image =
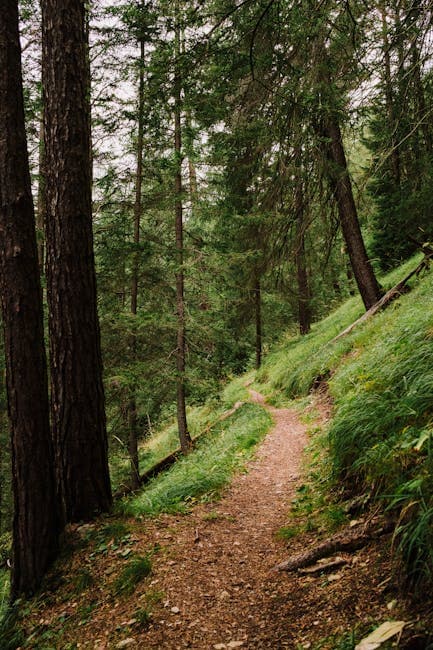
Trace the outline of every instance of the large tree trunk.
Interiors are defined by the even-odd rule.
[[[138,97],[138,134],[137,139],[135,192],[134,213],[134,249],[132,265],[131,294],[131,313],[134,318],[134,330],[130,340],[131,360],[134,365],[137,359],[137,338],[135,328],[135,323],[137,314],[138,296],[139,256],[138,248],[140,241],[140,228],[142,208],[143,151],[144,109],[144,40],[140,39],[140,63]],[[136,392],[135,385],[131,390],[128,411],[128,427],[129,431],[128,442],[131,471],[131,484],[134,489],[139,486],[139,476],[138,435]]]
[[[18,8],[15,0],[5,0],[0,15],[0,268],[2,310],[5,342],[8,406],[11,427],[13,492],[14,496],[13,559],[11,585],[11,600],[22,594],[29,594],[35,591],[58,549],[59,520],[55,491],[52,442],[50,436],[48,390],[43,332],[42,296],[39,279],[34,213],[25,132],[18,22]]]
[[[381,291],[366,251],[360,227],[344,150],[341,132],[336,114],[331,112],[324,118],[324,132],[327,142],[326,146],[329,160],[331,164],[329,168],[329,178],[337,203],[341,226],[351,264],[360,294],[366,309],[370,308],[380,299]]]
[[[58,480],[67,522],[90,519],[96,512],[109,510],[112,502],[108,465],[108,450],[105,418],[99,326],[96,305],[96,285],[93,250],[89,128],[89,95],[86,52],[85,19],[85,4],[80,0],[42,0],[43,49],[42,64],[43,74],[45,147],[46,163],[46,263],[50,342],[52,427],[55,444]]]
[[[181,100],[182,78],[180,68],[181,38],[179,0],[175,1],[175,65],[174,94],[175,104],[174,109],[175,131],[175,160],[176,164],[175,181],[175,217],[176,259],[177,264],[176,277],[177,338],[176,358],[177,364],[177,415],[179,436],[182,452],[188,453],[192,445],[191,437],[188,430],[186,414],[185,381],[186,330],[185,322],[184,285],[184,271],[183,267],[184,257],[183,235],[182,174],[182,143],[181,120]]]
[[[43,111],[40,118],[39,141],[39,159],[38,182],[37,209],[36,217],[37,239],[37,243],[39,267],[40,274],[44,276],[44,254],[45,248],[44,243],[45,217],[46,210],[45,201],[45,159],[44,140],[43,117]]]

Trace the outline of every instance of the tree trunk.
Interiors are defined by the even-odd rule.
[[[388,36],[388,27],[386,17],[386,7],[384,2],[380,8],[382,23],[382,32],[384,55],[384,71],[385,91],[386,107],[387,111],[388,127],[390,135],[391,157],[391,164],[393,176],[396,187],[400,187],[400,156],[398,148],[397,125],[397,121],[395,113],[395,103],[391,75],[391,65],[390,46]]]
[[[48,389],[44,343],[42,297],[39,277],[34,215],[25,131],[18,22],[18,5],[14,0],[5,0],[0,15],[0,264],[1,294],[6,363],[6,376],[12,452],[12,476],[14,500],[13,539],[13,561],[11,583],[11,600],[22,594],[27,595],[35,591],[58,549],[59,521],[54,482],[52,441],[50,435]]]
[[[177,337],[176,359],[177,363],[177,415],[179,436],[182,452],[188,453],[192,445],[191,437],[188,430],[186,414],[185,383],[185,365],[186,345],[184,290],[184,271],[183,266],[184,258],[183,235],[182,174],[182,143],[181,120],[181,99],[182,79],[180,67],[181,40],[179,0],[175,1],[175,66],[174,93],[175,105],[174,109],[175,129],[175,161],[176,165],[175,180],[175,216],[176,258],[177,265],[176,278]]]
[[[39,140],[39,158],[37,208],[36,220],[37,238],[37,245],[39,266],[39,270],[41,277],[44,273],[44,237],[46,212],[45,199],[45,160],[44,143],[43,112],[42,112],[40,121]]]
[[[261,287],[260,274],[258,269],[256,267],[255,274],[254,292],[255,312],[255,319],[256,341],[255,345],[256,359],[256,367],[258,370],[261,366],[262,360],[262,325],[261,302]]]
[[[327,140],[327,152],[330,163],[329,176],[331,186],[336,199],[344,239],[357,285],[366,309],[370,308],[380,299],[381,291],[370,262],[368,258],[360,227],[349,174],[339,123],[335,114],[329,113],[324,119],[324,134]]]
[[[297,281],[298,299],[298,314],[299,330],[301,335],[305,335],[310,332],[311,324],[310,293],[306,260],[305,245],[304,206],[304,190],[301,173],[301,168],[299,168],[295,191],[295,208],[296,228],[295,251],[295,260]],[[300,153],[299,151],[297,157],[300,165]]]
[[[52,427],[55,445],[58,481],[66,521],[89,520],[97,511],[109,511],[112,501],[108,464],[108,450],[105,417],[99,325],[96,304],[96,283],[94,263],[92,223],[89,127],[89,95],[87,66],[84,3],[79,0],[42,0],[43,53],[42,57],[46,170],[46,264],[50,343]]]
[[[143,153],[144,87],[144,40],[140,38],[140,64],[138,98],[138,125],[135,191],[134,216],[134,249],[132,265],[131,294],[131,313],[134,318],[134,330],[130,340],[131,360],[134,365],[137,360],[137,349],[136,322],[138,298],[139,254],[138,249],[140,241],[140,228],[142,208]],[[138,444],[136,389],[134,385],[131,389],[131,394],[128,409],[128,423],[129,433],[128,442],[131,471],[131,484],[134,489],[139,486],[139,467]]]

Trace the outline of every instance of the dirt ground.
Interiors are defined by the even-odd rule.
[[[307,440],[306,427],[300,421],[295,411],[268,407],[275,423],[244,474],[237,475],[219,502],[196,506],[189,515],[165,515],[157,519],[136,524],[131,542],[136,554],[144,551],[157,542],[159,548],[152,561],[152,574],[128,600],[107,598],[102,584],[96,584],[89,596],[98,603],[88,621],[67,629],[59,649],[74,641],[78,647],[104,650],[113,648],[221,650],[233,648],[258,649],[345,648],[336,639],[345,635],[349,638],[352,630],[368,630],[373,625],[390,619],[407,620],[404,603],[395,586],[396,576],[391,573],[389,558],[389,540],[383,539],[352,555],[348,564],[332,573],[309,575],[275,571],[275,566],[292,554],[314,544],[315,533],[307,533],[289,542],[277,539],[276,533],[281,526],[287,525],[290,503],[301,480],[303,450]],[[74,599],[56,604],[43,614],[42,623],[48,627],[62,614],[66,621],[83,604]],[[152,607],[152,618],[147,626],[138,625],[133,613],[148,597],[149,590],[160,596]],[[97,570],[103,577],[116,569],[108,556]],[[263,403],[263,397],[251,390],[252,400]]]

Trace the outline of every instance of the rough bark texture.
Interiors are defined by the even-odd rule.
[[[341,132],[336,116],[331,113],[324,119],[324,134],[328,142],[327,151],[330,164],[329,175],[330,181],[337,203],[343,235],[358,288],[366,309],[370,308],[380,299],[381,291],[367,254],[360,227],[344,150]]]
[[[255,343],[256,359],[256,367],[258,370],[261,366],[262,360],[262,341],[263,337],[262,326],[262,315],[261,288],[260,273],[258,269],[255,270],[254,292],[255,312],[255,321],[256,339]]]
[[[45,216],[46,211],[45,200],[45,158],[44,141],[43,114],[41,117],[39,134],[39,175],[38,184],[37,207],[36,219],[37,237],[37,243],[39,267],[40,274],[44,275],[44,259],[45,247],[44,242]]]
[[[360,549],[374,539],[393,531],[395,527],[395,522],[390,521],[379,524],[376,522],[366,528],[364,526],[353,529],[347,529],[320,543],[311,549],[298,554],[276,566],[274,570],[283,571],[294,571],[311,565],[323,558],[328,557],[338,552],[352,552]]]
[[[24,122],[17,2],[13,0],[4,0],[0,14],[0,268],[2,309],[5,343],[8,407],[11,431],[13,491],[14,495],[13,560],[11,587],[11,598],[34,592],[58,549],[58,512],[55,495],[52,446],[49,427],[49,411],[46,363],[43,336],[42,299],[39,278],[34,216]]]
[[[46,264],[49,311],[52,417],[58,478],[67,521],[89,520],[97,511],[107,511],[111,505],[111,493],[107,456],[107,443],[99,327],[96,306],[96,288],[92,229],[89,128],[89,89],[87,83],[87,70],[84,3],[80,0],[42,0],[44,116],[46,168]]]
[[[138,248],[140,241],[140,228],[142,208],[143,153],[144,89],[144,40],[140,39],[140,64],[138,98],[138,127],[136,161],[135,195],[134,210],[134,244],[135,248],[133,256],[131,286],[131,314],[135,318],[137,314],[138,300],[139,265],[139,253]],[[138,487],[140,478],[139,471],[138,438],[138,428],[136,394],[135,387],[132,387],[128,410],[128,427],[129,431],[128,442],[131,471],[131,485],[134,489]],[[137,359],[137,338],[134,330],[130,342],[131,360],[134,364]]]
[[[184,287],[184,271],[183,267],[184,255],[183,237],[182,172],[182,144],[181,121],[181,95],[182,81],[179,63],[181,50],[180,43],[180,27],[179,20],[180,12],[179,1],[175,2],[175,55],[176,59],[175,66],[174,91],[175,105],[174,110],[175,132],[175,154],[176,164],[175,187],[175,221],[176,255],[177,268],[176,277],[177,339],[176,357],[177,365],[177,414],[179,438],[183,453],[188,453],[191,447],[191,437],[188,430],[186,414],[185,381],[185,359],[186,343],[185,320]]]
[[[310,332],[311,324],[310,293],[306,256],[305,243],[304,203],[303,198],[304,190],[301,175],[299,172],[295,193],[296,238],[295,261],[296,267],[298,298],[298,312],[299,330],[301,335],[305,335]]]

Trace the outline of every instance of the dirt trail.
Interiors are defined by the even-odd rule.
[[[330,650],[353,646],[350,640],[353,630],[369,630],[373,621],[384,621],[389,619],[410,620],[391,574],[389,542],[382,538],[348,558],[348,564],[333,575],[274,572],[274,567],[292,554],[316,543],[322,532],[306,514],[303,520],[306,531],[287,542],[278,540],[275,534],[280,527],[287,524],[290,503],[301,480],[301,456],[307,438],[305,428],[294,411],[267,407],[274,418],[274,426],[259,448],[246,473],[236,476],[220,501],[194,507],[188,515],[163,515],[157,518],[130,522],[131,535],[128,542],[135,555],[145,555],[157,544],[158,551],[152,557],[152,575],[138,585],[131,597],[114,598],[111,587],[113,577],[123,566],[123,548],[115,550],[110,541],[110,552],[95,556],[86,548],[74,555],[66,581],[73,585],[84,569],[99,577],[91,588],[83,591],[83,600],[69,587],[66,593],[54,591],[51,603],[35,612],[35,620],[28,622],[30,628],[53,634],[59,620],[68,622],[62,641],[35,646],[38,650],[50,647],[90,650],[114,650],[119,648],[173,650],[188,648],[195,650],[228,650],[239,647],[247,650],[312,649]],[[329,415],[324,398],[316,395],[314,405],[325,420]],[[150,608],[152,612],[150,624],[142,624],[136,616]],[[251,400],[264,405],[261,394],[251,391]],[[339,644],[343,637],[350,645]]]
[[[155,561],[153,586],[165,594],[164,608],[155,612],[154,622],[142,642],[144,648],[192,648],[199,650],[218,648],[294,648],[293,640],[269,632],[274,616],[272,606],[281,595],[281,589],[287,581],[271,569],[288,554],[285,545],[275,539],[275,533],[286,521],[289,504],[299,478],[302,451],[306,441],[306,431],[294,411],[268,407],[276,423],[259,449],[255,459],[249,464],[248,473],[237,476],[221,501],[216,504],[196,508],[191,516],[179,520],[169,533],[160,531],[161,539],[172,541],[170,559],[164,558]],[[264,404],[263,396],[250,390],[252,401]]]

